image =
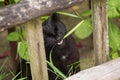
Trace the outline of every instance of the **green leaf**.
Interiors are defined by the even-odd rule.
[[[108,0],[108,16],[109,18],[113,18],[120,17],[120,15],[118,11],[116,10],[120,8],[120,0]]]
[[[111,50],[113,51],[109,54],[111,54],[111,58],[114,59],[115,59],[119,57],[117,50]]]
[[[120,28],[119,30],[118,25],[117,27],[114,23],[110,22],[108,23],[109,29],[109,44],[112,49],[116,50],[120,48]]]
[[[10,41],[18,41],[19,39],[19,33],[17,32],[13,32],[11,33],[7,36],[7,40]]]
[[[80,16],[87,17],[91,15],[91,10],[86,10],[81,13],[80,12]]]
[[[27,44],[26,42],[19,42],[18,45],[18,50],[17,51],[20,57],[28,61],[29,61],[29,59],[28,50],[26,49],[28,49]]]
[[[90,19],[87,19],[86,21],[85,19],[83,23],[79,25],[78,29],[76,29],[75,34],[77,38],[82,39],[83,39],[91,35],[92,31],[92,23]]]
[[[116,18],[120,16],[120,15],[116,8],[112,6],[108,8],[108,17],[111,18]]]
[[[78,30],[78,28],[84,21],[84,20],[79,23],[71,30],[64,36],[64,39],[74,32],[77,28]]]
[[[108,5],[109,5],[113,6],[117,8],[120,7],[120,0],[108,0]]]

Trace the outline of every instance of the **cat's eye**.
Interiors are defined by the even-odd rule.
[[[47,36],[50,37],[56,37],[54,34],[50,33],[48,33]]]

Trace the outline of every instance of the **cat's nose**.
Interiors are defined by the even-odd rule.
[[[57,37],[57,41],[60,41],[61,38],[59,37]]]

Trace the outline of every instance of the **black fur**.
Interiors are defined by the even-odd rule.
[[[44,37],[45,47],[47,60],[49,60],[50,52],[53,46],[54,46],[52,54],[52,57],[54,65],[62,72],[66,75],[68,73],[69,69],[68,65],[69,65],[77,61],[79,61],[79,56],[78,49],[77,49],[75,41],[71,35],[65,39],[63,40],[64,35],[68,32],[67,31],[64,24],[59,20],[58,14],[55,13],[51,15],[50,18],[43,22],[42,27],[43,25],[43,31]],[[49,71],[48,70],[49,74],[49,80],[55,80],[56,76],[56,75]],[[62,44],[58,44],[62,39],[63,41],[63,43]],[[30,78],[32,77],[29,75],[29,79],[27,80],[31,80]],[[22,65],[26,65],[24,64],[22,63]],[[19,71],[18,69],[17,74]],[[79,71],[79,69],[76,70]],[[61,80],[60,77],[59,80]]]

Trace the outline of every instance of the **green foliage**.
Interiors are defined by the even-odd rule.
[[[17,50],[18,52],[20,57],[24,59],[25,60],[29,61],[28,51],[28,47],[26,42],[24,41],[21,42],[20,43],[19,41]]]
[[[79,26],[76,30],[75,33],[76,37],[80,39],[84,39],[91,35],[92,33],[92,23],[90,19],[87,19],[86,21],[85,19],[83,23],[79,25],[79,22],[78,25]]]
[[[117,25],[116,25],[113,23],[109,21],[108,25],[109,27],[109,45],[111,49],[110,53],[110,57],[113,59],[117,58],[118,56],[119,58],[118,51],[120,47],[120,30]]]
[[[120,28],[119,30],[118,26],[111,22],[109,22],[108,26],[109,24],[109,44],[112,49],[116,50],[120,48]]]
[[[9,4],[15,4],[21,1],[19,0],[9,0]]]
[[[84,20],[79,23],[72,29],[64,36],[64,39],[74,32],[74,31],[78,29],[79,26],[80,28],[80,25],[84,23]]]
[[[0,65],[0,80],[6,80],[4,79],[10,75],[10,73],[5,73],[3,69],[3,68],[7,62],[8,60],[8,58],[6,58],[3,63],[4,64]]]
[[[19,0],[8,0],[8,2],[4,0],[0,0],[0,6],[5,6],[5,3],[10,4],[15,4],[21,1]]]
[[[84,17],[88,16],[87,17],[91,15],[91,13],[92,13],[90,9],[89,9],[87,10],[86,10],[80,13],[80,16]]]
[[[75,36],[80,39],[84,39],[91,35],[92,31],[92,23],[90,18],[89,18],[91,14],[91,10],[86,10],[83,12],[74,14],[63,12],[56,12],[58,13],[66,16],[70,16],[70,17],[82,19],[82,21],[80,20],[82,22],[80,22],[72,29],[64,36],[64,39],[74,32],[75,32]],[[114,24],[115,23],[109,22],[109,43],[111,50],[110,55],[112,59],[117,58],[118,56],[117,50],[119,50],[120,48],[120,32],[119,28]],[[17,52],[19,53],[20,57],[26,60],[29,60],[28,53],[27,48],[28,50],[27,43],[26,43],[24,38],[25,36],[25,31],[22,31],[22,32],[18,30],[18,31],[13,32],[8,35],[7,40],[10,41],[17,41],[18,43],[18,47]],[[111,18],[115,18],[120,17],[120,0],[108,0],[108,17]],[[52,61],[52,50],[50,54],[50,63],[48,60],[47,63],[52,69],[51,72],[55,73],[58,77],[56,79],[59,77],[62,77],[60,78],[65,79],[66,77],[60,70],[55,67]],[[9,0],[10,5],[11,4],[14,4],[19,2],[19,0]],[[43,20],[45,20],[50,16],[44,16],[40,18]],[[0,0],[0,3],[3,3],[4,0]],[[88,19],[84,19],[83,17],[88,17]],[[1,76],[0,74],[0,78],[3,78],[2,74]],[[71,66],[70,71],[72,68]]]
[[[75,36],[80,39],[83,39],[89,36],[90,34],[91,36],[92,30],[92,24],[91,19],[85,19],[87,20],[83,20],[80,22],[72,29],[64,36],[64,39],[74,32],[75,32]],[[77,18],[82,18],[76,15],[64,12],[57,12],[60,14],[72,17]],[[80,16],[85,17],[91,15],[91,10],[87,10],[81,13],[80,14]],[[79,13],[75,13],[78,14],[79,14]]]
[[[110,53],[110,55],[111,59],[115,59],[119,57],[117,50],[112,49]]]
[[[63,79],[67,78],[58,68],[54,66],[54,64],[52,60],[52,52],[55,46],[53,46],[50,52],[49,61],[47,61],[47,63],[51,68],[52,70],[49,69],[50,71],[57,75],[56,79],[59,77]]]
[[[18,41],[19,39],[19,34],[16,30],[16,32],[13,32],[8,35],[7,38],[8,41]]]
[[[47,64],[54,70],[52,72],[57,75],[64,80],[65,79],[67,78],[60,70],[48,61],[47,60]]]
[[[120,15],[118,11],[116,10],[119,9],[120,9],[120,0],[108,0],[108,17],[111,18],[115,18],[120,17]]]
[[[21,28],[23,27],[19,28],[21,27],[15,29],[17,30],[13,32],[12,31],[9,35],[8,33],[7,40],[10,41],[14,41],[18,42],[17,51],[20,57],[25,60],[29,61],[28,52],[28,47],[26,42],[24,38],[25,36],[25,31]]]
[[[64,38],[68,36],[74,32],[75,32],[75,36],[79,39],[84,39],[88,37],[92,32],[92,23],[90,19],[89,18],[91,14],[91,10],[86,10],[84,11],[80,13],[79,14],[76,10],[75,13],[78,15],[61,12],[63,13],[60,13],[60,14],[76,18],[79,18],[85,21],[81,24],[80,24],[81,22],[76,25],[75,28],[77,25],[77,27],[74,31],[74,28],[65,35]],[[120,28],[119,30],[118,26],[111,22],[108,23],[109,31],[109,43],[111,50],[110,55],[112,59],[117,58],[118,56],[118,52],[117,52],[120,48]],[[119,18],[120,16],[120,0],[108,0],[108,17],[111,18]],[[83,17],[87,17],[89,19],[84,20],[86,19],[83,19]]]

